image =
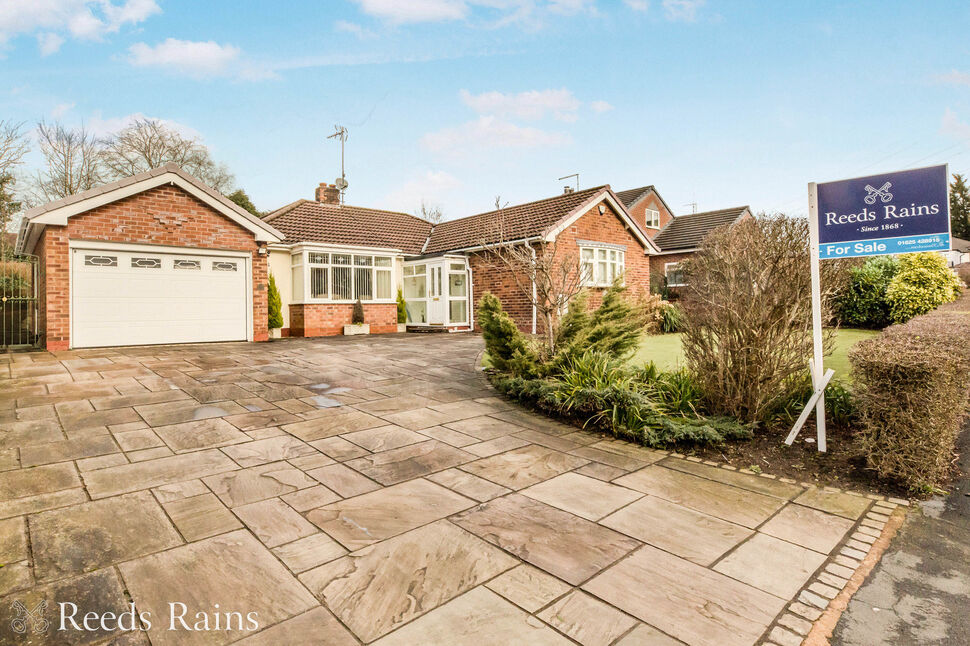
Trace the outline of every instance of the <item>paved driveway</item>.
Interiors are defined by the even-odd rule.
[[[748,645],[770,638],[781,644],[797,643],[866,553],[893,503],[732,471],[641,448],[552,422],[498,399],[474,367],[482,340],[472,335],[402,335],[234,344],[117,349],[9,355],[0,366],[0,633],[0,643],[223,643],[246,638],[245,644],[563,644]]]

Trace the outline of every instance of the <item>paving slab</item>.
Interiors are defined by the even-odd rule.
[[[524,488],[586,464],[589,460],[529,443],[528,445],[462,465],[463,470],[514,490]]]
[[[310,455],[319,455],[318,451],[304,442],[287,434],[274,437],[225,447],[222,451],[243,468]]]
[[[271,551],[294,573],[299,573],[333,560],[348,553],[342,546],[324,533],[318,532],[277,547]]]
[[[216,448],[197,452],[155,459],[145,462],[117,466],[84,473],[83,478],[88,491],[92,498],[100,498],[184,481],[233,470],[238,468],[232,461]]]
[[[283,622],[237,642],[238,646],[307,646],[355,644],[356,641],[350,632],[346,630],[326,608],[318,607],[303,614]]]
[[[0,472],[0,502],[40,495],[80,486],[81,484],[78,474],[73,464],[69,463],[55,464],[11,471]]]
[[[235,515],[227,509],[213,493],[204,493],[199,495],[163,502],[163,507],[187,541],[193,541],[224,533],[241,528],[242,524]]]
[[[508,571],[486,583],[487,587],[527,611],[533,613],[554,600],[565,595],[572,588],[568,584],[533,566],[522,564]]]
[[[839,544],[855,524],[852,520],[796,504],[789,504],[762,526],[758,531],[826,554],[830,552]]]
[[[250,437],[222,419],[212,418],[158,427],[154,429],[156,433],[174,452],[179,453],[203,449],[220,447],[249,441]]]
[[[21,464],[24,468],[70,460],[76,460],[108,454],[121,452],[110,435],[99,435],[95,436],[63,440],[45,444],[37,444],[21,447]]]
[[[335,413],[292,424],[283,425],[282,429],[306,442],[310,442],[352,432],[386,425],[387,422],[378,417],[363,412],[350,409],[344,410],[340,409]]]
[[[342,464],[335,464],[308,470],[307,474],[342,497],[352,497],[379,489],[380,485],[358,472]]]
[[[730,470],[676,458],[667,458],[660,463],[666,467],[751,491],[789,500],[803,493],[806,489],[799,485]]]
[[[611,484],[576,473],[568,472],[522,490],[521,494],[589,520],[598,520],[642,497],[643,493]]]
[[[460,465],[475,460],[476,456],[446,444],[432,440],[421,442],[347,461],[347,466],[386,486],[394,484]]]
[[[538,614],[539,618],[584,646],[608,646],[636,625],[637,620],[588,594],[581,591],[575,590]]]
[[[860,518],[873,502],[869,499],[840,492],[833,492],[818,488],[814,488],[806,491],[795,499],[796,503],[853,520]]]
[[[310,535],[316,532],[316,528],[292,508],[277,497],[236,507],[232,510],[263,543],[269,547],[275,547]]]
[[[827,556],[800,546],[761,533],[757,533],[719,562],[713,569],[784,599],[789,599],[795,596],[811,577],[826,561]]]
[[[465,496],[480,502],[486,501],[510,492],[510,489],[494,483],[456,468],[452,468],[428,475],[427,479],[449,488]]]
[[[284,462],[275,462],[245,469],[240,469],[203,478],[203,482],[230,508],[286,494],[316,485],[316,481],[298,469]]]

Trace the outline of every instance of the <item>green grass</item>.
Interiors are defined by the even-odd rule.
[[[680,334],[644,335],[639,347],[629,362],[634,365],[643,365],[652,360],[662,370],[672,370],[683,366],[683,359]],[[825,358],[825,367],[834,369],[836,377],[848,381],[850,374],[850,366],[848,358],[848,350],[857,342],[877,335],[879,331],[871,330],[843,328],[837,331],[833,354]]]

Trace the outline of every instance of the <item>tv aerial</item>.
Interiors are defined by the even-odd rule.
[[[341,199],[349,184],[345,177],[344,156],[344,145],[348,137],[348,132],[346,128],[339,125],[335,125],[335,132],[327,137],[329,139],[339,139],[341,146],[341,176],[337,178],[334,183],[337,188],[341,191]]]

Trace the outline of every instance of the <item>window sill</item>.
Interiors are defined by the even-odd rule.
[[[357,299],[344,300],[322,299],[306,299],[301,301],[294,301],[289,304],[296,305],[329,304],[335,304],[340,305],[347,304],[352,305],[356,303]],[[380,300],[363,300],[360,302],[364,305],[373,304],[396,304],[396,299],[382,299]]]

